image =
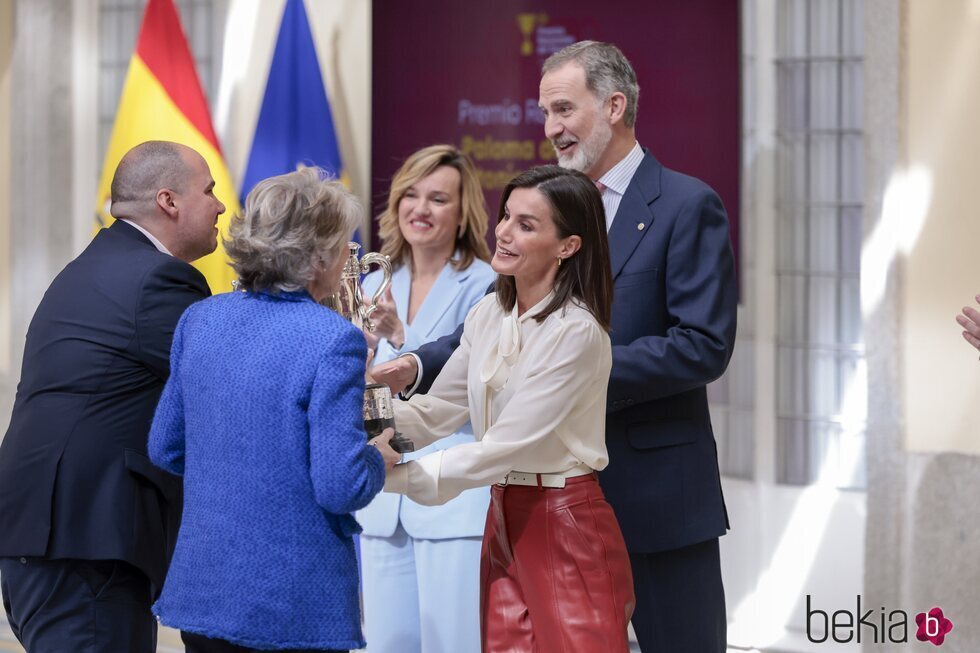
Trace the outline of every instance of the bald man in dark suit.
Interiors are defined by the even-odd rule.
[[[217,219],[225,208],[213,193],[214,182],[206,161],[192,149],[173,143],[152,140],[128,151],[119,164],[111,187],[113,224],[97,234],[89,246],[56,277],[41,300],[27,333],[22,372],[8,431],[0,447],[0,587],[9,625],[28,652],[61,651],[152,653],[156,648],[156,623],[149,609],[163,582],[179,524],[182,493],[180,480],[155,468],[147,458],[146,441],[154,410],[168,374],[171,342],[178,319],[190,304],[211,294],[205,280],[189,263],[216,249]]]

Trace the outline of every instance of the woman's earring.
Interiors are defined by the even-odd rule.
[[[558,266],[560,269],[562,262],[563,258],[559,256],[560,257],[557,257],[558,262]]]

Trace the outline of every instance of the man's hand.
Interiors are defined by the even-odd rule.
[[[964,330],[962,334],[965,340],[975,348],[980,350],[980,312],[972,307],[963,307],[961,315],[956,315],[956,321]],[[980,304],[980,294],[974,298]]]
[[[391,448],[389,443],[394,434],[393,428],[387,428],[378,436],[368,441],[368,445],[376,447],[382,455],[384,460],[386,473],[391,471],[395,465],[401,461],[401,454],[397,453]]]
[[[405,355],[375,366],[370,371],[370,375],[376,382],[388,385],[393,395],[401,392],[415,383],[418,372],[417,363],[414,356]]]

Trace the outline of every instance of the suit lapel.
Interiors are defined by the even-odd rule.
[[[651,229],[654,218],[651,205],[660,196],[660,180],[662,167],[648,151],[644,149],[645,155],[625,192],[608,235],[613,279],[617,277],[642,239]]]
[[[406,322],[411,281],[410,271],[408,265],[402,265],[393,271],[390,287],[391,293],[396,305],[396,311],[399,318],[403,323]],[[370,297],[364,298],[369,301]]]

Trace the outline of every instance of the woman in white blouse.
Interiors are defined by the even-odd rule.
[[[484,535],[481,565],[481,634],[484,652],[548,650],[569,652],[628,651],[627,628],[634,602],[628,555],[617,522],[598,485],[595,472],[608,464],[604,435],[607,381],[612,363],[608,333],[613,293],[603,208],[599,193],[586,175],[554,166],[544,166],[519,174],[504,190],[496,230],[497,248],[491,263],[498,276],[496,291],[479,302],[466,317],[462,341],[428,392],[396,405],[396,424],[420,446],[449,434],[470,419],[477,439],[397,466],[386,480],[385,491],[402,493],[425,505],[442,504],[469,488],[493,484]]]
[[[378,340],[374,362],[382,363],[455,330],[495,279],[485,238],[488,220],[484,196],[475,168],[467,156],[451,145],[432,145],[410,155],[392,179],[387,209],[379,218],[381,253],[391,257],[393,272],[389,292],[372,315]],[[381,493],[355,517],[362,527],[361,548],[365,637],[375,653],[457,653],[479,650],[479,565],[484,519],[489,501],[488,488],[473,488],[441,506],[421,506],[400,495]],[[475,442],[470,424],[466,424],[431,446],[404,456],[409,461],[461,443]],[[383,279],[380,271],[369,274],[362,282],[366,297],[374,293]]]

